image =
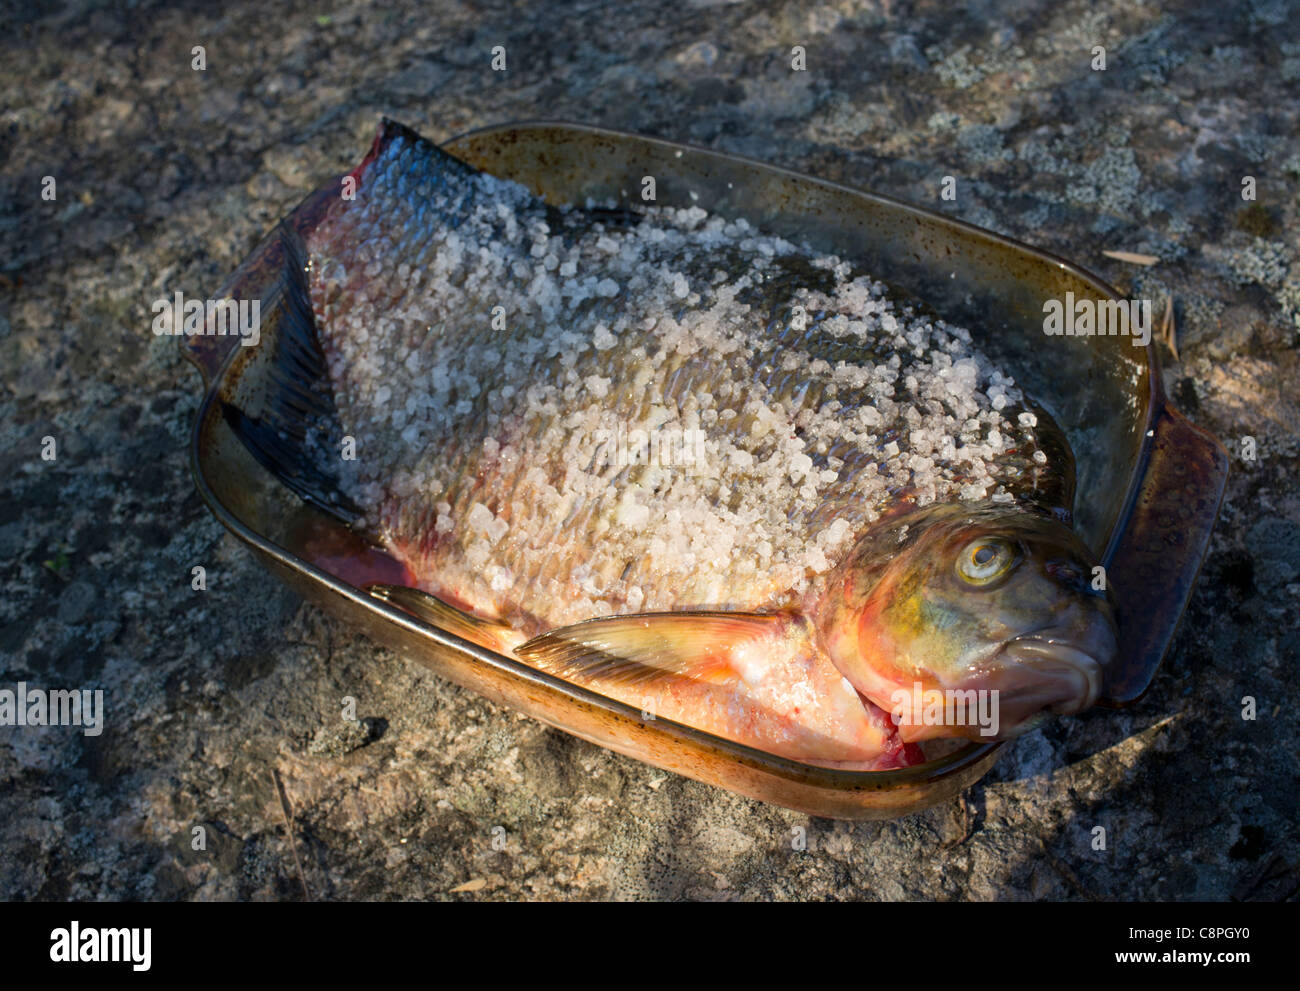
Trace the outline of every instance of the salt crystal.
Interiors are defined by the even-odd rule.
[[[830,564],[825,555],[819,547],[814,546],[807,549],[804,558],[804,565],[819,574],[829,570]]]
[[[650,518],[650,510],[647,506],[625,500],[619,507],[617,519],[620,525],[628,529],[635,530],[645,527]]]
[[[808,474],[813,464],[812,459],[805,454],[800,453],[791,458],[789,473],[792,480],[796,481]]]
[[[1034,414],[1021,413],[1013,426],[1001,412],[1022,402],[1013,382],[974,351],[967,330],[911,313],[846,260],[809,253],[740,221],[689,209],[644,208],[635,226],[583,231],[568,208],[562,239],[524,188],[482,175],[457,225],[410,223],[412,179],[382,155],[354,204],[323,224],[309,243],[312,301],[341,418],[368,457],[344,467],[342,485],[377,526],[419,546],[424,535],[405,532],[406,520],[431,520],[442,565],[528,610],[543,596],[555,624],[619,612],[668,609],[679,603],[730,602],[760,586],[776,600],[804,594],[811,574],[824,574],[846,554],[851,536],[880,517],[898,489],[910,489],[919,505],[937,501],[1015,501],[998,483],[1004,449],[1012,445],[1047,464],[1033,443]],[[595,435],[630,429],[672,438],[700,428],[708,433],[705,463],[673,463],[680,443],[658,464],[592,465]],[[796,303],[815,319],[818,338],[840,343],[834,358],[782,345],[814,339],[782,322],[769,336],[767,320]],[[824,276],[822,289],[773,294],[791,272],[783,258],[795,251]],[[559,570],[547,585],[510,568],[544,553],[547,561],[584,561],[582,575]],[[464,326],[465,314],[486,313],[499,304],[509,314],[509,333]],[[395,275],[348,288],[357,275],[384,271]],[[738,271],[720,268],[722,258],[743,260]],[[831,504],[842,507],[827,526],[823,514]]]

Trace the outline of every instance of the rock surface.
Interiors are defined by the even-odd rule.
[[[15,899],[527,898],[854,899],[1295,899],[1300,889],[1296,733],[1300,518],[1297,491],[1300,163],[1300,25],[1285,0],[1148,4],[1032,1],[1014,5],[874,1],[830,3],[627,2],[611,17],[596,4],[400,3],[395,14],[295,2],[269,19],[262,5],[233,1],[213,10],[106,4],[8,4],[0,65],[0,242],[0,575],[0,685],[104,688],[108,721],[99,737],[66,728],[0,730],[0,897]],[[928,205],[1054,251],[1095,270],[1126,294],[1175,299],[1179,356],[1164,353],[1166,385],[1179,406],[1229,445],[1234,474],[1205,569],[1173,649],[1149,694],[1135,708],[1063,720],[1016,742],[990,775],[958,801],[893,822],[848,825],[764,806],[605,752],[481,700],[386,652],[284,590],[208,514],[189,479],[185,444],[199,397],[198,377],[150,326],[154,298],[211,294],[264,231],[321,181],[357,162],[384,112],[439,140],[481,125],[533,118],[571,119],[706,145]],[[1157,255],[1149,268],[1105,258],[1105,249]],[[957,200],[939,200],[942,176],[958,178]],[[791,72],[792,46],[806,48],[807,72]],[[506,72],[490,70],[495,45],[506,48]],[[1242,719],[1243,696],[1257,699],[1257,719]],[[206,569],[206,591],[192,590],[193,567]],[[1242,200],[1244,178],[1254,177],[1257,200]]]

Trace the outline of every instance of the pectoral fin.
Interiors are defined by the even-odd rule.
[[[419,589],[398,585],[374,584],[367,587],[367,591],[376,598],[391,604],[440,629],[493,650],[508,651],[512,640],[518,640],[519,636],[506,624],[474,616],[443,601]]]
[[[736,650],[749,642],[772,642],[789,622],[791,617],[775,614],[711,612],[697,611],[627,615],[593,620],[551,631],[514,648],[516,655],[527,662],[567,680],[589,682],[596,679],[620,685],[645,687],[681,677],[720,685],[738,677]]]

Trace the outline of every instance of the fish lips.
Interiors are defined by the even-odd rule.
[[[1108,624],[1098,624],[1084,640],[1049,630],[1039,631],[1014,638],[1006,643],[1000,653],[996,671],[991,673],[984,687],[997,689],[1001,728],[998,737],[1005,738],[1018,735],[1038,724],[1040,714],[1072,715],[1091,707],[1100,698],[1107,665],[1116,652],[1117,641]]]

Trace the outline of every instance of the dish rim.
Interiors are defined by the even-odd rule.
[[[805,763],[720,737],[704,730],[661,717],[642,719],[638,708],[531,667],[519,660],[486,649],[425,622],[310,564],[245,522],[221,500],[205,476],[202,443],[228,378],[241,362],[241,347],[230,347],[212,371],[187,347],[188,339],[181,338],[182,351],[204,376],[204,393],[191,434],[189,448],[191,472],[201,498],[225,528],[260,555],[297,574],[302,579],[437,647],[470,657],[524,683],[563,697],[576,705],[593,707],[652,733],[658,732],[790,781],[841,791],[884,791],[905,786],[932,785],[961,773],[1000,751],[1007,741],[967,742],[949,754],[905,768],[871,771],[848,770]],[[554,119],[533,119],[474,128],[438,144],[452,154],[472,139],[498,136],[515,131],[555,129],[592,137],[641,142],[671,153],[680,151],[741,164],[787,181],[818,186],[830,193],[866,201],[991,242],[1007,250],[1056,267],[1098,291],[1099,298],[1120,299],[1115,289],[1093,272],[1050,251],[908,201],[799,172],[746,156],[631,132]],[[1143,419],[1141,444],[1130,466],[1127,489],[1100,560],[1108,567],[1127,532],[1149,466],[1156,423],[1167,410],[1176,413],[1165,394],[1159,372],[1160,361],[1153,337],[1145,346],[1148,399]],[[222,286],[222,297],[238,285],[248,263],[262,253],[279,227],[279,223],[251,251]],[[280,223],[294,217],[312,198],[342,177],[334,176],[308,195]],[[1097,704],[1122,709],[1137,699],[1101,701]],[[585,735],[563,726],[566,733]]]

